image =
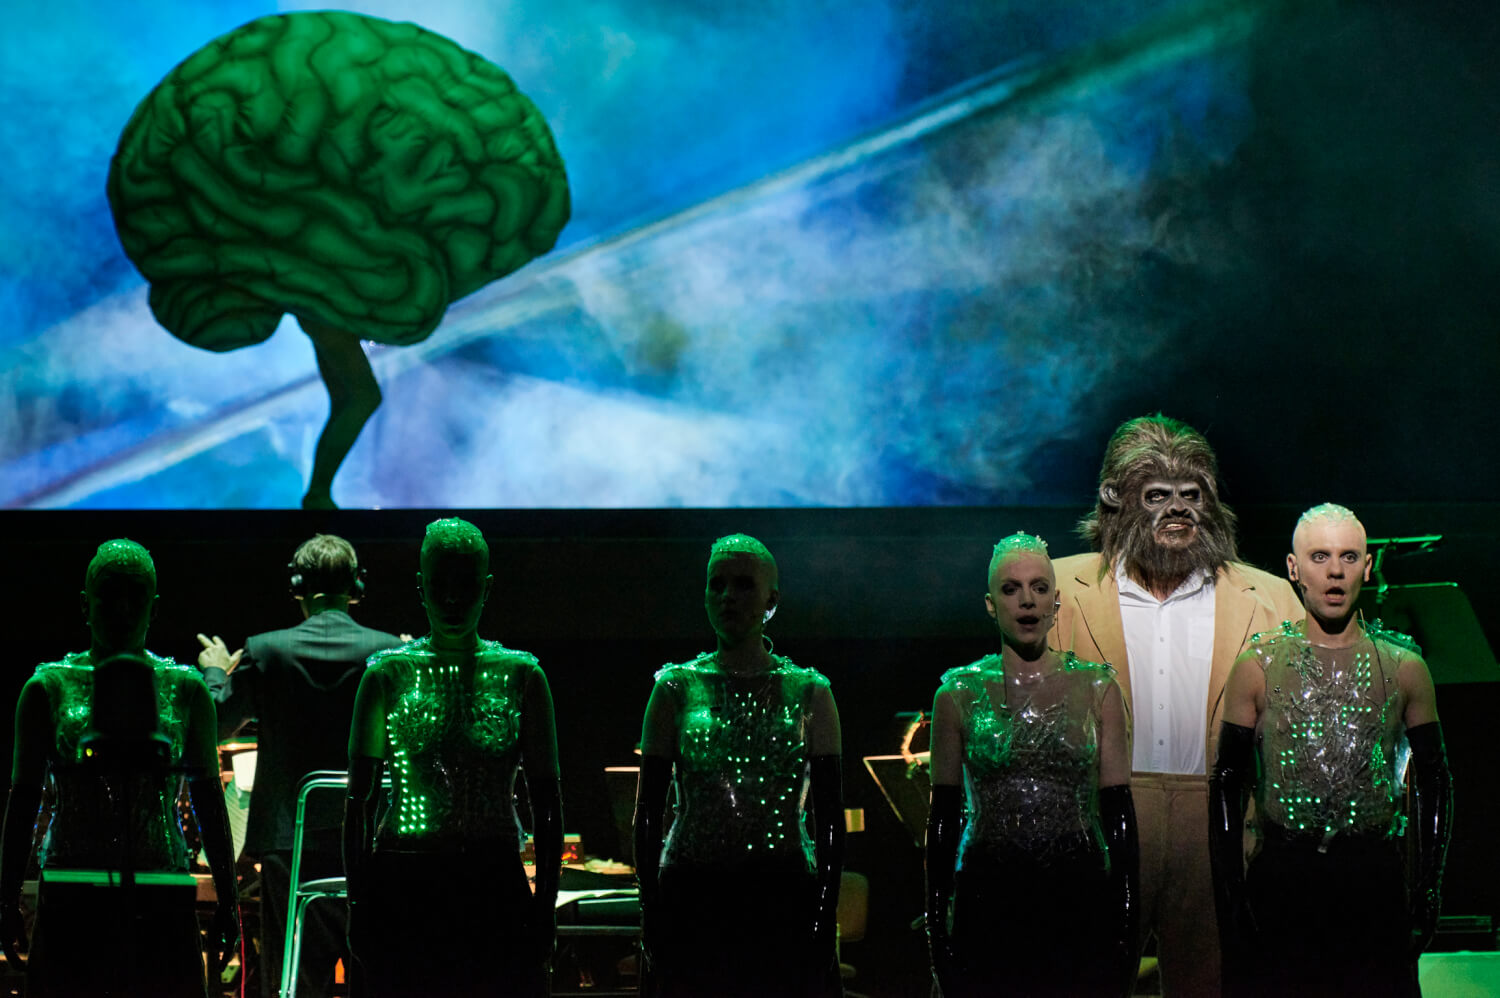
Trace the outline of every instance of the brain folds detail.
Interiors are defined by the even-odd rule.
[[[187,343],[218,351],[250,345],[271,335],[284,313],[383,343],[406,345],[429,336],[450,304],[551,249],[570,213],[567,178],[553,138],[540,113],[502,70],[442,36],[418,27],[345,12],[325,11],[266,16],[220,37],[184,60],[140,103],[123,132],[109,172],[108,195],[123,247],[151,286],[150,305],[160,324]]]

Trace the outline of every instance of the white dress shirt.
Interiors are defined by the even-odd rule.
[[[1130,679],[1134,736],[1133,769],[1145,773],[1206,774],[1206,717],[1214,633],[1214,575],[1201,571],[1192,575],[1166,600],[1160,600],[1126,575],[1122,564],[1116,569],[1122,623]]]

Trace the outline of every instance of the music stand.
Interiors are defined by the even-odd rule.
[[[904,755],[863,756],[864,764],[898,819],[910,834],[915,846],[924,847],[926,826],[930,805],[930,774],[927,765],[915,765]]]
[[[1469,601],[1456,582],[1440,582],[1389,586],[1379,589],[1362,591],[1357,605],[1367,618],[1377,618],[1392,629],[1409,635],[1419,644],[1435,683],[1444,684],[1500,681],[1500,667]]]

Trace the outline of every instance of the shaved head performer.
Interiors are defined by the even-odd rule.
[[[1364,527],[1349,509],[1327,503],[1307,511],[1298,522],[1287,562],[1289,576],[1304,594],[1305,616],[1257,637],[1230,672],[1211,792],[1210,830],[1227,983],[1232,994],[1318,997],[1336,993],[1403,998],[1417,995],[1416,958],[1435,930],[1449,826],[1449,780],[1432,679],[1413,641],[1356,615],[1355,604],[1372,567]],[[1406,880],[1401,760],[1403,744],[1410,749],[1417,870],[1409,891]],[[1246,870],[1243,860],[1243,829],[1248,792],[1254,788],[1260,845]]]

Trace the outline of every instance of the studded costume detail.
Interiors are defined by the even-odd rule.
[[[392,804],[378,834],[378,847],[434,849],[453,844],[507,840],[519,850],[513,800],[515,776],[519,766],[522,700],[532,673],[540,671],[535,657],[483,639],[471,659],[456,661],[433,650],[426,637],[371,657],[368,668],[384,675],[390,687],[386,721],[392,770]]]
[[[57,739],[49,751],[49,778],[57,794],[54,813],[38,855],[43,868],[118,868],[127,853],[133,870],[187,871],[188,853],[176,805],[182,788],[182,772],[169,770],[135,775],[127,781],[93,767],[84,758],[82,741],[90,726],[95,672],[88,652],[70,653],[63,661],[38,665],[34,677],[46,691]],[[171,741],[170,766],[181,765],[189,721],[191,685],[199,681],[198,670],[146,652],[142,653],[154,670],[159,731]]]
[[[1019,853],[1041,861],[1084,851],[1107,856],[1100,826],[1097,795],[1100,720],[1105,696],[1114,681],[1111,667],[1084,662],[1066,652],[1061,667],[1027,688],[1007,683],[999,654],[945,673],[942,686],[958,709],[964,748],[964,768],[968,814],[960,846],[958,866],[994,866]]]
[[[1382,837],[1400,835],[1405,825],[1398,803],[1399,757],[1403,752],[1405,700],[1396,678],[1403,657],[1418,653],[1410,639],[1375,625],[1366,627],[1360,640],[1345,649],[1315,645],[1305,637],[1302,622],[1286,622],[1281,630],[1255,636],[1251,647],[1265,675],[1266,707],[1257,728],[1262,774],[1257,787],[1257,813],[1291,837],[1327,841],[1342,833]]]
[[[678,708],[676,775],[679,813],[667,836],[662,853],[662,865],[729,865],[793,858],[810,873],[813,869],[813,844],[802,818],[808,787],[808,738],[815,692],[829,683],[818,671],[797,667],[788,659],[775,655],[771,671],[741,678],[719,670],[715,654],[707,653],[689,663],[665,667],[656,676],[657,682],[671,691]]]

